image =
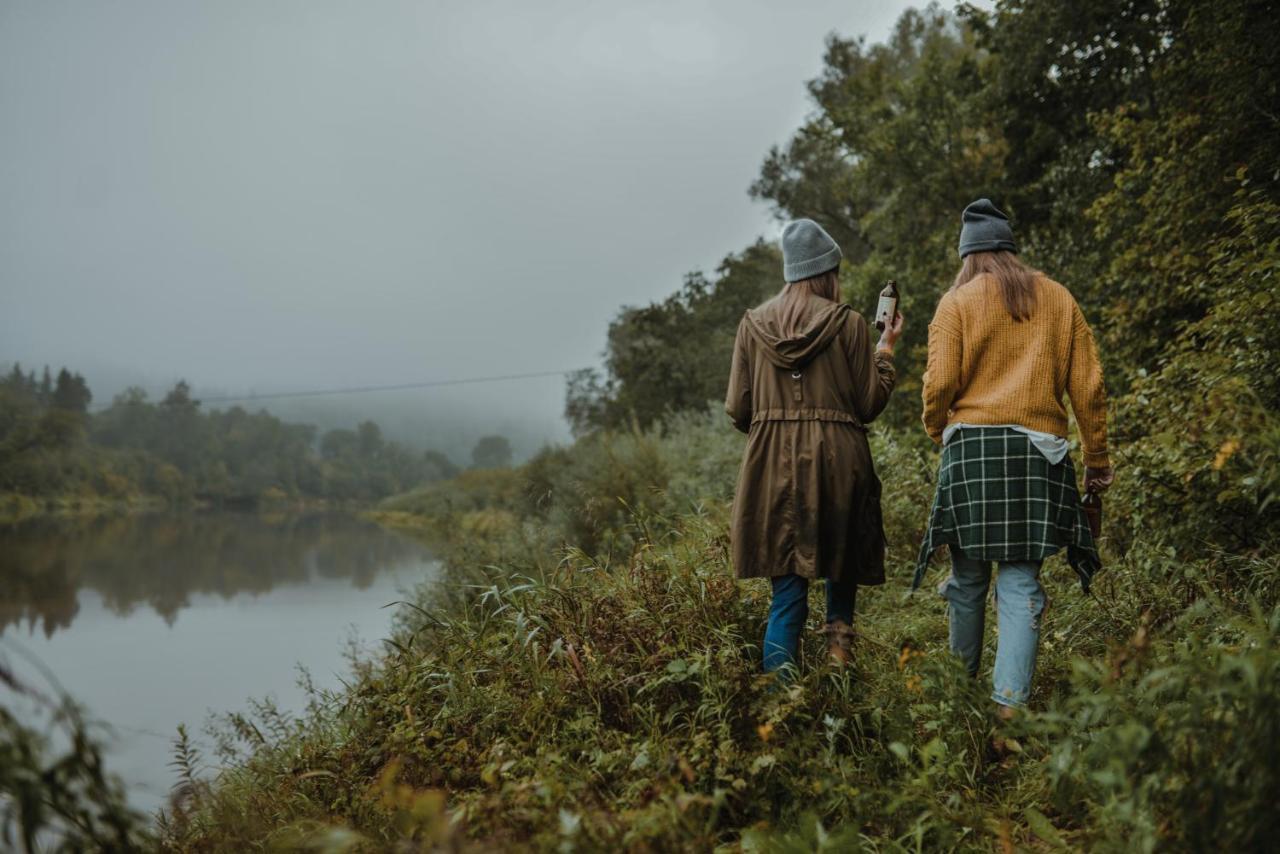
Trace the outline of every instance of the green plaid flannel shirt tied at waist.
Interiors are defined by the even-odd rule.
[[[920,587],[931,555],[943,544],[958,548],[969,558],[987,561],[1013,561],[1044,560],[1066,546],[1068,559],[1086,591],[1101,562],[1083,510],[1070,457],[1052,465],[1024,434],[1007,427],[963,427],[959,429],[943,449],[935,499],[917,563],[912,589]]]

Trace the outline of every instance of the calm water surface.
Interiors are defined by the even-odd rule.
[[[0,531],[0,655],[29,683],[51,692],[48,681],[25,656],[35,657],[95,719],[111,726],[109,767],[126,781],[134,807],[149,811],[163,805],[174,778],[168,766],[176,725],[183,721],[209,753],[203,730],[210,714],[246,710],[248,698],[270,698],[285,710],[302,710],[307,696],[297,682],[301,665],[321,688],[340,687],[352,641],[369,650],[388,634],[395,609],[382,607],[435,577],[435,562],[421,544],[351,516],[326,514],[280,517],[210,513],[33,523]],[[36,708],[0,688],[0,703],[11,704],[34,723],[41,719]]]

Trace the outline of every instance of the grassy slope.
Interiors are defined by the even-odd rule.
[[[690,418],[665,436],[617,436],[542,457],[516,473],[481,473],[388,503],[389,518],[426,527],[450,554],[447,581],[409,606],[384,659],[361,663],[350,691],[317,699],[311,712],[296,720],[268,711],[256,721],[230,720],[223,749],[241,758],[212,785],[197,783],[164,829],[170,846],[187,850],[244,850],[261,845],[328,844],[340,850],[378,850],[397,840],[494,848],[758,850],[952,849],[1095,847],[1134,850],[1226,843],[1250,849],[1275,832],[1278,785],[1276,559],[1216,557],[1189,567],[1141,545],[1108,569],[1097,601],[1083,596],[1060,559],[1049,567],[1051,595],[1033,713],[1011,727],[1018,753],[999,760],[987,748],[994,727],[983,682],[966,679],[946,650],[944,611],[931,592],[905,600],[913,538],[928,494],[932,457],[914,444],[876,437],[877,460],[891,478],[885,514],[894,541],[892,583],[861,595],[857,666],[843,673],[826,665],[816,632],[805,639],[803,677],[783,690],[759,674],[758,655],[769,590],[764,582],[735,583],[727,563],[723,499],[690,511],[699,493],[724,498],[739,441],[711,421]],[[594,543],[591,552],[555,547],[569,532]],[[821,614],[817,585],[810,613]]]

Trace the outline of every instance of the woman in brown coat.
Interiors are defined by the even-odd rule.
[[[827,627],[832,655],[841,662],[848,660],[856,586],[883,584],[885,543],[880,508],[880,483],[873,468],[865,428],[885,407],[895,382],[891,351],[903,327],[900,313],[874,349],[864,317],[839,300],[837,272],[842,253],[829,235],[815,222],[803,218],[785,226],[782,239],[786,285],[779,295],[746,313],[738,329],[725,408],[737,428],[748,435],[732,511],[732,558],[739,578],[770,577],[774,594],[764,644],[764,669],[770,672],[795,662],[800,632],[807,618],[807,591],[809,579],[826,579]]]

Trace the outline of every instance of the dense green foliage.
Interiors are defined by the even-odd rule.
[[[0,495],[20,508],[24,499],[136,500],[148,496],[179,504],[193,501],[253,503],[300,498],[370,501],[457,473],[458,468],[439,452],[416,453],[384,438],[377,424],[366,421],[353,430],[334,429],[317,438],[314,426],[286,423],[264,411],[250,412],[240,407],[204,412],[185,382],[180,382],[158,403],[151,403],[140,389],[129,389],[100,412],[89,413],[91,394],[82,377],[63,369],[53,383],[46,369],[43,381],[15,366],[0,382]]]

